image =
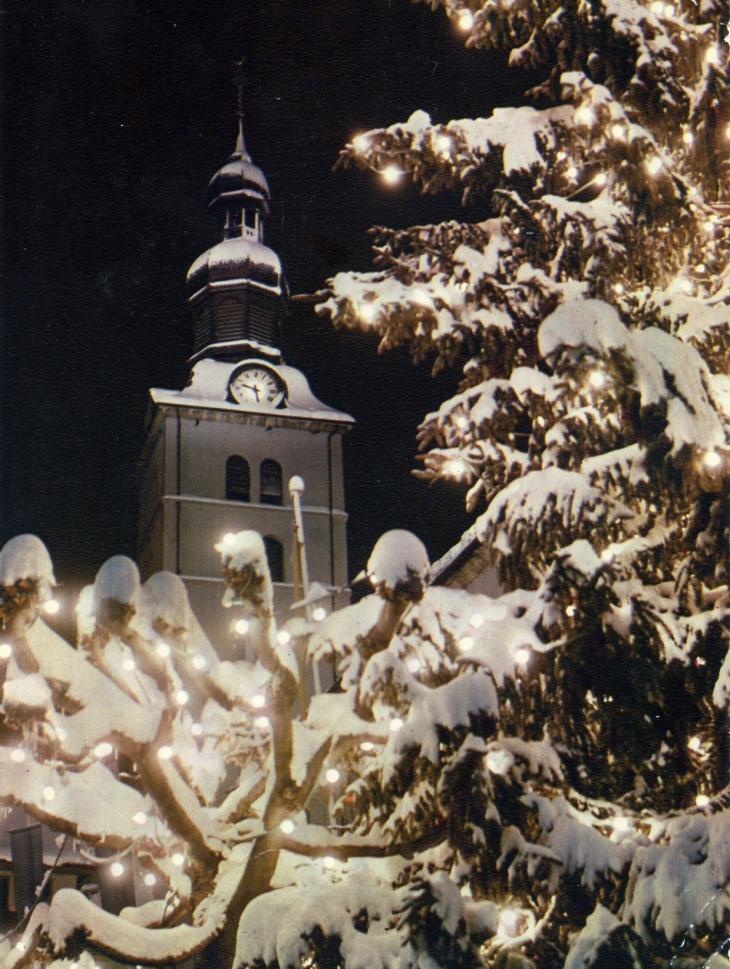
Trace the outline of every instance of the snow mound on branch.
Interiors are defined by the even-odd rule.
[[[610,934],[621,923],[610,911],[599,904],[588,918],[584,927],[572,940],[564,969],[584,969],[593,965],[599,950]]]
[[[257,593],[262,599],[264,607],[270,611],[273,604],[273,590],[264,542],[260,534],[252,530],[245,530],[237,533],[228,533],[221,542],[215,545],[215,549],[220,553],[223,568],[233,573],[251,572],[252,578],[249,583],[252,593]],[[225,608],[245,601],[237,591],[229,585],[225,591],[222,602]]]
[[[129,558],[119,554],[107,560],[102,566],[97,574],[94,586],[94,603],[96,612],[106,600],[112,600],[119,603],[136,607],[139,599],[140,585],[139,571],[135,563]]]
[[[384,586],[388,591],[394,591],[400,585],[404,585],[416,577],[424,583],[431,565],[423,542],[409,531],[396,529],[384,533],[376,543],[367,564],[367,574],[374,586]]]
[[[722,424],[710,398],[711,375],[701,355],[691,346],[655,327],[632,332],[623,324],[615,308],[600,300],[572,300],[561,306],[541,324],[538,335],[539,349],[544,358],[553,364],[565,350],[607,359],[619,354],[628,362],[633,371],[634,385],[639,394],[642,407],[666,402],[668,424],[665,433],[673,442],[673,454],[686,445],[708,448],[726,443]]]
[[[35,581],[44,596],[50,596],[50,587],[56,583],[50,556],[43,542],[33,534],[24,534],[15,537],[6,543],[0,552],[0,586],[9,587],[24,579]]]
[[[190,610],[187,591],[183,582],[177,575],[167,571],[161,571],[152,575],[144,584],[141,591],[141,611],[153,624],[155,620],[161,620],[172,628],[187,630],[189,626]]]
[[[307,885],[292,886],[259,896],[248,905],[240,921],[233,969],[256,964],[268,966],[277,964],[282,969],[293,969],[302,965],[311,953],[307,938],[318,926],[328,938],[339,937],[343,963],[350,969],[386,969],[403,964],[403,950],[406,940],[402,931],[389,928],[399,896],[392,889],[390,879],[379,878],[369,869],[374,865],[352,865],[352,871],[337,884],[325,875]],[[355,929],[356,917],[365,910],[369,917],[366,931]],[[296,920],[290,916],[295,910]]]

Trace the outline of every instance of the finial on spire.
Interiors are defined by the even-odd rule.
[[[233,80],[238,92],[238,105],[237,109],[238,121],[238,135],[234,155],[239,156],[244,160],[251,161],[245,145],[243,125],[244,109],[244,97],[243,93],[245,84],[244,73],[245,58],[243,57],[234,63],[234,69]]]

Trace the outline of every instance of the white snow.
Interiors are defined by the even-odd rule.
[[[250,570],[252,574],[252,593],[261,598],[263,607],[267,612],[271,611],[273,604],[273,590],[263,538],[257,531],[245,530],[237,533],[230,533],[214,547],[221,555],[223,568],[239,573]],[[236,603],[248,601],[239,597],[232,587],[227,586],[223,599],[223,606],[229,607]]]
[[[135,563],[129,557],[118,555],[107,560],[98,571],[94,585],[94,605],[97,612],[106,600],[112,600],[125,605],[129,605],[136,608],[139,599],[140,583],[139,571]]]
[[[15,537],[8,541],[0,552],[0,586],[11,587],[23,579],[33,580],[38,584],[42,599],[50,597],[50,587],[56,584],[53,568],[49,553],[41,540],[32,534],[24,534]]]
[[[381,586],[390,592],[395,591],[399,585],[404,584],[415,578],[425,582],[430,566],[428,554],[421,540],[410,532],[403,530],[392,530],[383,534],[376,543],[367,564],[367,574],[374,586]]]

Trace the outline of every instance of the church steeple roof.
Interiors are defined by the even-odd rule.
[[[242,113],[239,112],[239,129],[235,149],[224,166],[212,178],[207,190],[207,200],[209,209],[214,210],[225,206],[237,200],[242,202],[247,200],[262,207],[267,214],[270,195],[268,183],[261,169],[253,163],[245,145]]]

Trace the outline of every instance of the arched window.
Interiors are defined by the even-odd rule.
[[[285,581],[284,568],[284,552],[282,543],[272,536],[265,536],[263,539],[272,581],[276,583],[281,583]]]
[[[273,460],[267,459],[262,462],[260,468],[260,502],[264,504],[281,506],[283,503],[283,488],[282,469],[279,463]]]
[[[250,502],[250,468],[246,459],[238,455],[233,455],[226,460],[225,485],[225,495],[227,499],[246,502]]]

